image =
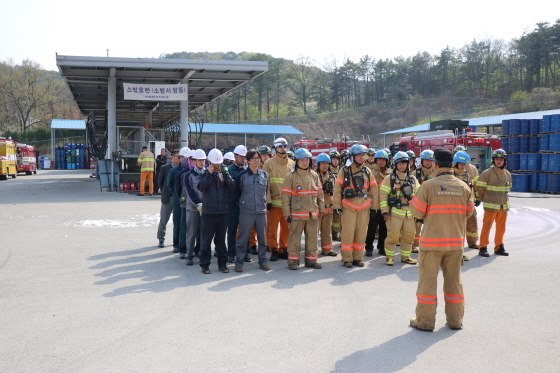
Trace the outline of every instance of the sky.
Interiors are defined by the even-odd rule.
[[[257,52],[294,60],[300,57],[310,57],[318,66],[334,59],[340,61],[346,58],[357,60],[366,54],[374,58],[410,57],[423,50],[435,55],[447,46],[458,49],[475,39],[489,38],[510,41],[535,28],[538,22],[554,23],[560,17],[554,1],[533,0],[529,2],[504,2],[481,0],[458,2],[435,0],[413,1],[322,1],[288,0],[278,1],[230,0],[196,1],[188,0],[130,1],[116,0],[76,1],[0,0],[0,61],[12,59],[16,64],[27,58],[37,62],[45,69],[56,70],[56,55],[93,56],[108,56],[158,58],[161,54],[185,51],[192,52]]]

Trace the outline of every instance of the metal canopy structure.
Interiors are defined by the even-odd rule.
[[[157,101],[124,101],[123,83],[148,84],[188,84],[188,112],[214,100],[227,92],[255,78],[268,70],[268,63],[259,61],[190,60],[182,59],[134,58],[67,56],[57,55],[56,60],[61,76],[65,79],[82,114],[86,116],[93,112],[97,119],[104,120],[108,105],[108,86],[111,77],[116,79],[116,121],[121,122],[144,122],[147,113],[158,111],[156,115],[163,116],[162,110],[168,114],[164,117],[176,117],[180,111],[180,102],[167,102],[163,104]],[[157,122],[164,123],[166,118],[162,118]]]

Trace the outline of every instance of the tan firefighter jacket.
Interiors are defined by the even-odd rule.
[[[292,220],[306,220],[310,218],[317,219],[320,212],[324,212],[324,199],[322,187],[319,177],[316,172],[310,169],[304,170],[298,168],[293,171],[288,173],[283,180],[281,197],[282,201],[282,212],[284,217],[291,216]]]
[[[374,164],[371,170],[375,178],[379,188],[381,188],[381,186],[385,177],[392,171],[387,167],[382,171],[380,166],[378,164]]]
[[[334,189],[336,177],[335,176],[332,172],[328,171],[324,173],[320,172],[317,168],[317,173],[319,176],[321,186],[322,184],[323,186],[325,181],[330,179],[332,183],[333,188],[333,192],[334,194]],[[330,194],[326,193],[324,189],[323,190],[325,208],[324,211],[325,214],[332,213],[333,211],[333,198]]]
[[[333,209],[340,209],[344,206],[350,209],[358,211],[366,209],[379,210],[379,190],[375,179],[372,172],[368,168],[363,165],[358,165],[354,162],[348,167],[343,167],[338,174],[335,183],[335,189],[333,197]],[[363,187],[361,191],[357,191],[351,176],[363,176],[364,182]],[[359,195],[349,198],[345,197],[345,193],[350,193],[346,190],[352,190]],[[345,170],[348,170],[347,176]]]
[[[329,167],[331,172],[335,175],[335,179],[338,174],[340,170],[340,166],[334,167],[336,166],[330,165]]]
[[[415,218],[424,220],[423,226],[420,237],[420,244],[421,250],[432,250],[436,251],[453,250],[462,250],[466,231],[466,219],[472,215],[474,207],[471,190],[464,182],[455,177],[451,168],[440,168],[435,170],[432,179],[425,181],[411,202],[411,209]]]
[[[422,167],[416,169],[415,172],[415,176],[418,181],[420,185],[425,181],[431,179],[433,174],[434,170],[433,168],[427,168],[423,166],[420,166]]]
[[[495,166],[492,166],[480,175],[476,183],[475,188],[477,192],[478,199],[482,201],[485,210],[500,211],[500,207],[503,207],[503,211],[508,211],[510,208],[508,193],[512,186],[512,180],[510,172],[505,169],[502,169]]]
[[[140,155],[137,161],[141,168],[141,172],[150,171],[154,171],[155,159],[154,154],[147,150],[144,150]]]
[[[269,179],[269,192],[267,196],[267,203],[272,203],[272,207],[282,207],[282,203],[281,192],[284,179],[286,175],[293,167],[294,161],[286,157],[282,158],[275,156],[265,162],[262,169],[268,173]]]
[[[404,196],[401,191],[401,185],[407,182],[411,183],[413,188],[413,197],[419,187],[419,183],[412,173],[402,173],[398,171],[393,171],[386,176],[380,188],[380,208],[382,213],[390,213],[391,217],[395,217],[411,219],[413,218],[410,208],[409,201]],[[400,200],[401,205],[400,209],[396,206],[390,207],[388,201],[389,197],[394,197]],[[391,187],[391,179],[393,174],[396,175],[392,191]]]
[[[471,175],[466,170],[462,170],[457,168],[453,168],[452,170],[457,178],[462,181],[473,191],[474,186],[473,183]]]

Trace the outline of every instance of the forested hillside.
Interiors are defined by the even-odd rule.
[[[369,135],[446,116],[463,117],[482,115],[485,110],[492,110],[489,114],[560,108],[560,19],[553,24],[540,23],[532,30],[511,41],[491,39],[475,40],[461,47],[443,46],[439,54],[420,52],[413,56],[400,56],[390,59],[376,59],[367,55],[358,59],[314,61],[309,57],[303,56],[294,61],[259,53],[236,53],[180,52],[160,55],[161,58],[211,59],[269,61],[269,69],[267,73],[199,109],[206,122],[252,123],[259,124],[289,124],[305,132],[308,137],[331,137],[342,133],[355,137]],[[0,134],[28,131],[47,126],[52,118],[76,118],[80,117],[67,88],[56,72],[42,70],[34,61],[25,60],[18,64],[11,61],[0,62]]]

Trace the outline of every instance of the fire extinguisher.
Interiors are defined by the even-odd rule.
[[[135,190],[140,190],[140,182],[136,182],[135,185]]]
[[[125,190],[125,185],[124,185],[125,183],[124,182],[120,182],[119,187],[119,189],[121,192]]]
[[[129,184],[130,183],[126,182],[124,184],[124,190],[127,191],[129,190]]]

